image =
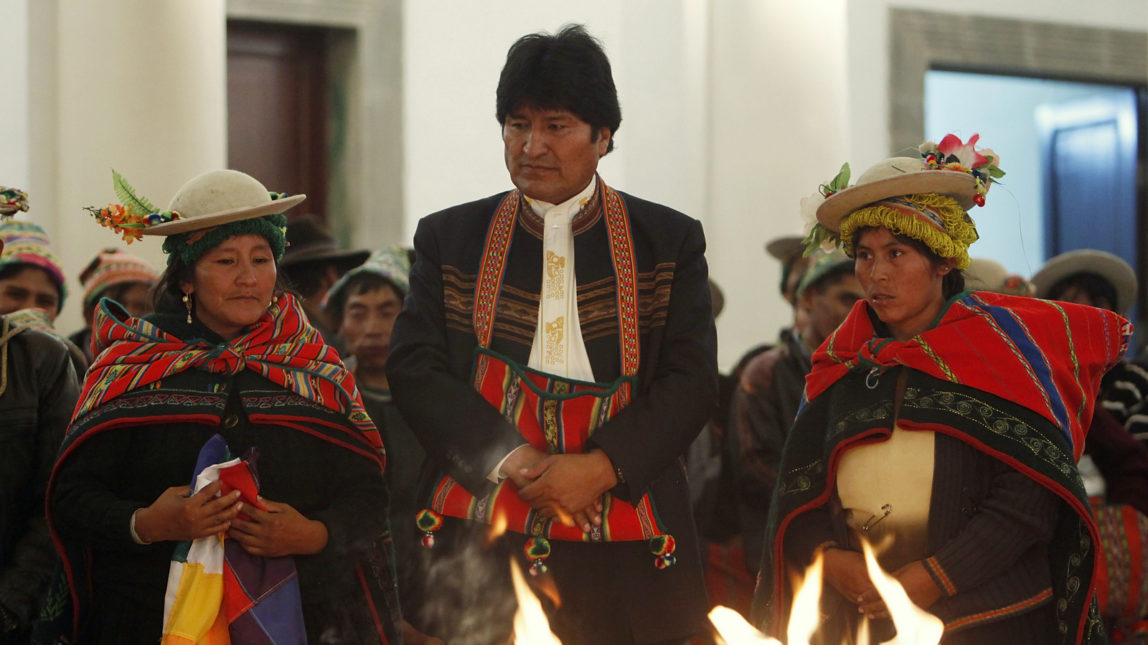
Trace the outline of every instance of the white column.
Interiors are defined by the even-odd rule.
[[[53,48],[56,53],[55,95],[34,106],[32,148],[52,149],[54,159],[34,166],[29,197],[32,204],[31,215],[47,227],[69,278],[70,295],[56,328],[68,334],[81,325],[77,274],[101,247],[124,245],[110,230],[100,228],[81,208],[86,205],[102,205],[116,200],[110,179],[113,167],[127,178],[140,193],[162,208],[182,183],[203,171],[226,166],[226,28],[224,0],[103,0],[99,2],[64,0],[46,4],[37,0],[30,5],[56,4]],[[157,239],[147,239],[130,247],[162,269],[164,261]]]

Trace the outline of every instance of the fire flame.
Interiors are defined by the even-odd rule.
[[[550,629],[548,619],[538,599],[529,588],[516,562],[511,561],[511,573],[518,604],[518,609],[514,617],[514,645],[562,645],[559,640]]]
[[[943,633],[943,622],[935,616],[915,605],[897,580],[881,569],[870,545],[865,541],[863,548],[869,577],[888,608],[897,631],[896,637],[884,645],[937,645]],[[788,645],[808,644],[820,624],[819,600],[822,588],[822,559],[820,555],[807,570],[803,579],[795,583],[795,594],[787,631]],[[766,636],[753,627],[737,612],[728,608],[719,606],[710,611],[709,618],[717,630],[721,640],[728,645],[780,645],[779,641]],[[868,621],[862,621],[855,642],[869,643]]]
[[[506,514],[502,509],[498,509],[494,513],[492,520],[487,533],[487,544],[490,545],[497,541],[506,531],[508,527],[508,520]]]
[[[880,568],[869,542],[863,542],[863,550],[870,579],[873,583],[888,608],[897,632],[896,636],[888,643],[894,645],[934,645],[940,641],[944,627],[940,619],[914,604],[908,597],[904,589],[895,578],[887,574]]]
[[[765,636],[753,627],[735,610],[720,605],[714,607],[708,615],[718,632],[721,643],[737,645],[780,645],[780,641]]]

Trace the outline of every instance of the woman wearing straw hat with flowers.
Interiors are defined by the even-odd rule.
[[[944,643],[1071,643],[1104,641],[1094,602],[1097,534],[1076,466],[1102,375],[1125,351],[1131,326],[1116,314],[1092,308],[964,289],[961,271],[969,265],[968,246],[978,238],[969,210],[983,202],[991,182],[1001,176],[996,155],[950,135],[939,144],[923,143],[918,154],[881,161],[848,187],[848,165],[822,192],[809,242],[841,246],[852,258],[866,297],[815,353],[802,408],[787,442],[774,499],[755,605],[757,618],[776,632],[787,616],[791,599],[787,571],[804,569],[820,552],[824,557],[826,633],[853,634],[860,615],[870,619],[874,639],[887,639],[893,630],[887,608],[867,575],[860,543],[876,544],[879,562],[899,580],[911,600],[944,622]]]
[[[382,442],[363,408],[354,380],[331,348],[323,344],[292,296],[278,287],[276,265],[284,250],[285,212],[305,197],[272,195],[252,177],[235,171],[213,171],[186,182],[162,213],[115,175],[117,194],[124,203],[90,211],[130,241],[142,235],[163,235],[169,262],[157,288],[157,313],[137,320],[106,298],[96,309],[93,345],[97,353],[49,484],[49,523],[65,564],[75,609],[73,636],[82,643],[155,643],[207,642],[229,629],[231,642],[397,642],[397,611],[389,552]],[[246,455],[238,471],[230,455]]]

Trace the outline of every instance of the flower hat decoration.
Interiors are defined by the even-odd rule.
[[[85,208],[100,224],[122,235],[123,240],[129,244],[136,240],[142,239],[145,229],[151,226],[181,220],[180,214],[175,211],[161,211],[147,199],[137,194],[134,188],[117,172],[113,170],[113,188],[121,203],[108,205],[102,208],[89,206]]]
[[[9,216],[18,211],[26,212],[29,208],[28,197],[25,192],[15,188],[0,186],[0,216]]]
[[[947,235],[960,237],[959,243],[965,246],[976,238],[975,226],[966,212],[976,206],[983,206],[990,186],[1006,174],[999,168],[999,156],[990,149],[976,149],[979,134],[973,134],[966,143],[954,134],[948,134],[938,143],[926,141],[913,151],[913,155],[885,159],[869,169],[850,187],[850,168],[846,163],[833,180],[821,186],[819,192],[802,200],[802,211],[809,228],[805,242],[807,255],[818,247],[829,248],[842,245],[841,234],[842,221],[854,211],[886,199],[915,194],[936,194],[952,197],[966,213],[956,225],[968,231],[956,231],[950,223],[936,222],[937,227]]]

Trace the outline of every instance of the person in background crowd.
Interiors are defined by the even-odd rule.
[[[352,374],[312,327],[294,296],[283,289],[276,266],[285,248],[286,211],[305,197],[270,194],[257,179],[231,169],[206,172],[182,185],[164,212],[144,213],[119,205],[89,209],[101,223],[121,233],[163,236],[168,265],[158,284],[157,312],[137,320],[116,303],[104,299],[96,310],[93,345],[98,349],[48,487],[48,521],[56,536],[76,604],[72,642],[126,645],[191,634],[193,642],[215,626],[220,614],[231,642],[263,642],[266,628],[314,643],[396,643],[401,636],[388,529],[383,443],[365,412]],[[226,570],[239,584],[224,586],[222,601],[194,603],[187,594],[203,587],[169,584],[169,570],[199,563],[181,544],[226,533]],[[204,448],[219,445],[256,463],[258,495],[223,490],[220,479],[191,489],[188,484]],[[209,584],[207,561],[200,583]]]
[[[853,258],[865,297],[814,354],[803,404],[787,440],[772,501],[754,613],[773,633],[781,630],[793,598],[787,572],[804,570],[820,555],[824,562],[823,633],[831,643],[853,633],[860,616],[868,617],[872,642],[885,642],[894,630],[886,604],[870,579],[861,550],[864,542],[878,546],[877,561],[899,581],[911,601],[940,619],[945,629],[940,643],[1098,643],[1106,640],[1095,600],[1098,534],[1076,466],[1103,374],[1127,349],[1131,324],[1103,309],[983,292],[965,292],[962,270],[969,266],[968,246],[979,237],[968,210],[983,202],[992,182],[1003,175],[996,154],[949,134],[939,143],[922,143],[918,156],[890,158],[874,165],[849,188],[847,164],[822,193],[809,243],[841,246]]]
[[[600,158],[612,150],[622,117],[608,59],[600,44],[580,26],[567,26],[555,35],[525,35],[510,48],[496,91],[496,116],[502,131],[505,163],[516,189],[424,217],[417,228],[410,290],[394,330],[387,371],[396,403],[437,467],[446,472],[419,521],[440,562],[461,545],[484,540],[491,514],[505,518],[509,534],[498,543],[556,586],[561,605],[547,602],[553,631],[566,645],[680,642],[707,631],[707,604],[682,457],[712,411],[716,394],[716,342],[701,223],[671,209],[613,190],[596,173]],[[454,643],[469,612],[501,628],[510,620],[491,604],[512,593],[504,551],[466,613],[451,606],[441,638]],[[438,590],[430,580],[426,596],[455,597],[445,586],[468,576],[456,574]],[[506,642],[507,633],[483,642]]]
[[[50,248],[50,243],[46,233],[40,226],[31,222],[8,218],[0,223],[0,239],[4,244],[4,251],[0,255],[0,314],[7,314],[24,309],[38,309],[44,311],[50,321],[54,321],[62,307],[66,293],[64,273],[57,258]]]
[[[735,394],[731,419],[732,445],[736,448],[734,466],[735,494],[738,504],[738,514],[743,537],[747,570],[756,575],[760,560],[768,510],[786,437],[795,419],[814,351],[845,319],[855,303],[863,297],[860,284],[853,274],[853,261],[840,250],[829,253],[815,252],[795,291],[796,305],[806,323],[800,332],[783,337],[779,345],[755,357],[746,368]]]
[[[288,283],[301,297],[301,303],[311,323],[320,333],[327,344],[333,346],[342,353],[344,347],[334,331],[336,323],[322,308],[323,299],[338,279],[349,270],[362,264],[371,253],[366,250],[339,250],[330,232],[315,215],[309,214],[293,219],[287,233],[288,247],[279,265],[280,269]]]
[[[1011,273],[1001,264],[991,259],[972,257],[970,261],[970,266],[965,272],[965,282],[967,290],[987,291],[1009,295],[1026,296],[1032,296],[1037,294],[1032,282],[1020,275]]]
[[[408,290],[412,252],[402,247],[392,246],[374,252],[366,262],[343,275],[328,293],[323,307],[336,324],[336,331],[346,344],[345,363],[354,374],[363,397],[365,409],[379,430],[387,449],[386,478],[390,495],[390,519],[397,557],[400,596],[405,618],[410,623],[417,625],[422,601],[426,554],[419,546],[420,535],[412,519],[422,506],[419,485],[426,459],[426,453],[394,405],[386,372],[392,330]]]
[[[1124,358],[1105,374],[1079,467],[1099,525],[1104,566],[1100,570],[1099,596],[1101,612],[1109,621],[1111,635],[1115,642],[1148,642],[1148,594],[1144,593],[1148,576],[1148,492],[1148,443],[1137,439],[1136,432],[1146,435],[1142,413],[1148,393],[1148,373],[1143,366]],[[1095,306],[1126,316],[1135,301],[1138,281],[1132,268],[1119,256],[1099,250],[1081,249],[1057,255],[1044,264],[1033,278],[1041,298]]]
[[[0,427],[0,539],[0,645],[21,645],[28,642],[30,628],[40,609],[42,599],[57,565],[44,515],[45,490],[47,479],[79,393],[79,386],[67,346],[54,336],[15,323],[0,314],[0,415],[4,420]],[[0,187],[0,217],[6,218],[18,211],[27,211],[27,196],[17,189]]]
[[[83,299],[83,308],[85,327],[70,336],[69,340],[83,351],[88,362],[92,361],[91,348],[91,327],[96,306],[100,298],[106,297],[119,303],[132,317],[139,318],[153,311],[152,291],[160,275],[146,261],[119,249],[107,248],[98,253],[81,273],[79,279],[84,288]]]
[[[1038,297],[1104,308],[1126,316],[1135,303],[1138,283],[1134,269],[1120,257],[1108,252],[1091,249],[1079,249],[1060,254],[1048,260],[1032,278]],[[1106,375],[1100,394],[1100,405],[1135,435],[1148,444],[1148,417],[1138,416],[1144,408],[1148,390],[1148,368],[1131,360],[1122,360]]]

